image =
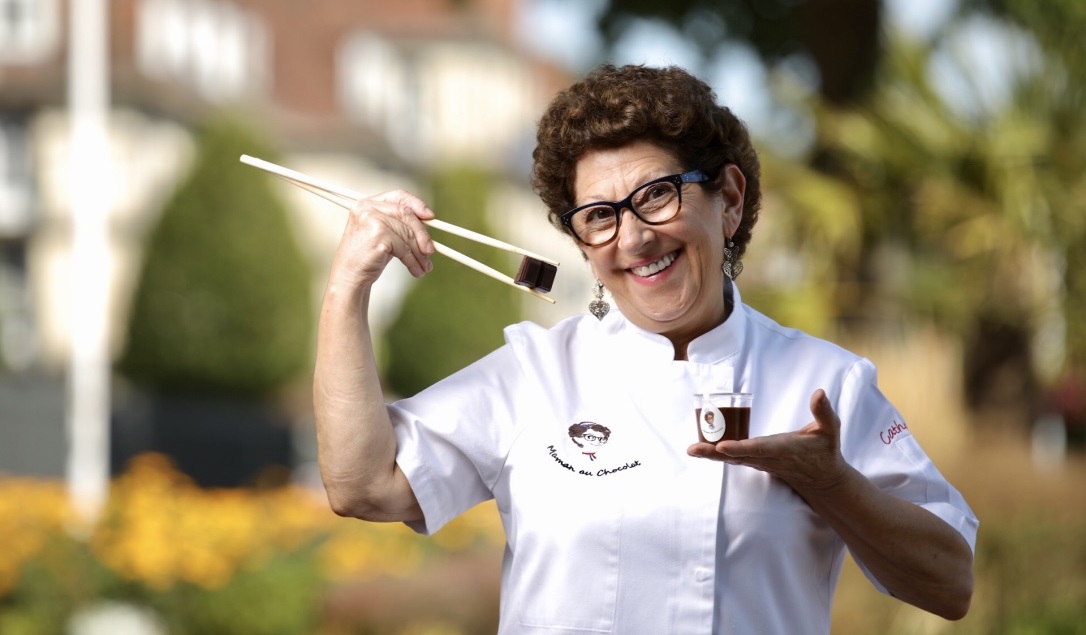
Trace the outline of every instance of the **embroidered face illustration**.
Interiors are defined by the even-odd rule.
[[[591,460],[596,460],[596,452],[606,444],[610,436],[610,429],[597,423],[586,421],[573,424],[569,427],[568,431],[571,441]]]

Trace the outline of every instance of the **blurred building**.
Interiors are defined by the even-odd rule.
[[[138,274],[142,240],[192,158],[192,127],[217,110],[241,111],[267,131],[290,167],[368,191],[411,186],[413,173],[440,162],[472,162],[491,167],[504,176],[493,207],[504,238],[571,263],[580,262],[570,244],[548,228],[542,208],[526,184],[535,123],[546,102],[568,79],[562,70],[523,51],[515,40],[517,0],[359,0],[351,2],[269,2],[265,0],[113,0],[109,1],[110,79],[109,151],[105,157],[112,261],[110,346],[116,352],[122,343],[129,296]],[[60,379],[69,351],[68,283],[72,224],[68,182],[69,121],[66,114],[67,0],[0,0],[0,378],[10,389],[0,389],[0,470],[19,471],[31,460],[9,436],[19,425],[47,427],[55,423],[23,421],[26,412],[55,412],[63,391],[45,391],[41,408],[27,401],[34,392],[9,385],[30,375]],[[322,201],[284,184],[302,239],[318,264],[327,263],[344,221]],[[561,309],[549,309],[525,294],[526,305],[543,322],[551,321],[588,293],[588,284],[556,284]],[[397,276],[392,275],[387,293],[393,305]]]

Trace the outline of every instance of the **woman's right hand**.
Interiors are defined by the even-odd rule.
[[[399,259],[413,276],[420,277],[432,269],[430,255],[434,253],[434,245],[422,221],[432,219],[436,216],[426,203],[416,196],[403,190],[394,190],[359,200],[351,210],[332,264],[330,284],[347,289],[368,288],[376,281],[392,258]]]
[[[332,264],[319,318],[313,388],[319,464],[329,502],[336,514],[380,521],[421,520],[422,512],[406,477],[395,463],[397,442],[387,411],[372,343],[367,313],[371,287],[392,259],[399,259],[416,278],[431,270],[430,254],[436,250],[422,221],[435,217],[432,211],[420,198],[398,189],[359,200],[352,209]]]

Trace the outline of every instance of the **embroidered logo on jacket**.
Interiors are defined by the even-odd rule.
[[[574,445],[581,449],[581,454],[585,456],[591,461],[597,460],[597,453],[601,451],[610,438],[611,432],[609,428],[595,422],[583,421],[569,426],[568,433],[570,438]]]
[[[621,465],[613,464],[607,467],[600,467],[596,461],[612,453],[604,452],[612,434],[610,428],[595,422],[583,421],[570,425],[567,431],[569,441],[565,444],[563,453],[553,444],[546,447],[549,455],[561,468],[583,476],[606,476],[641,466],[640,460],[627,461]],[[565,454],[572,451],[579,454]]]
[[[907,424],[893,420],[893,424],[885,430],[879,432],[880,439],[884,444],[888,445],[901,433],[908,430]]]

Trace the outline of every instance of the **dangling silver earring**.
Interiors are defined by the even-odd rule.
[[[610,307],[609,303],[603,300],[603,283],[597,279],[594,288],[594,293],[595,299],[591,301],[588,306],[589,312],[601,321],[609,311]]]
[[[724,249],[724,259],[721,268],[724,274],[734,281],[742,271],[743,267],[742,261],[738,259],[738,250],[733,240],[728,237],[727,243]]]

